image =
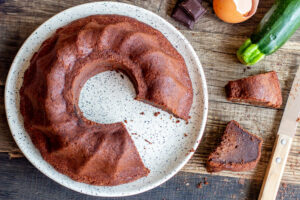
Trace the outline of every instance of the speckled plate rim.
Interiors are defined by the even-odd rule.
[[[14,75],[13,72],[14,68],[16,68],[18,64],[18,60],[22,51],[24,51],[24,47],[29,44],[29,39],[45,25],[66,13],[81,7],[84,8],[84,7],[93,5],[96,6],[102,6],[105,4],[109,4],[115,6],[126,6],[133,10],[138,10],[149,16],[149,18],[153,18],[156,20],[160,20],[168,29],[179,37],[185,44],[187,48],[195,62],[198,67],[198,71],[200,75],[201,79],[203,98],[203,111],[199,134],[198,134],[197,138],[191,146],[193,149],[197,149],[199,142],[202,138],[207,119],[208,109],[208,96],[206,80],[204,72],[201,64],[199,59],[192,46],[186,38],[172,25],[164,19],[156,14],[152,12],[142,8],[132,5],[124,3],[116,2],[109,2],[106,1],[102,2],[95,2],[78,5],[62,11],[57,14],[53,16],[38,27],[25,41],[19,50],[15,57],[13,61],[6,80],[5,91],[5,105],[6,115],[9,116],[10,112],[14,112],[13,109],[9,105],[8,101],[8,97],[13,94],[10,90],[9,86],[12,86],[11,80]],[[77,182],[72,180],[75,184],[68,185],[61,181],[57,180],[56,176],[58,172],[52,174],[50,170],[55,170],[53,169],[41,168],[37,162],[37,158],[28,154],[24,153],[24,147],[21,142],[14,134],[14,124],[11,122],[16,119],[7,118],[9,127],[12,133],[14,139],[16,143],[27,159],[40,171],[45,175],[56,182],[66,187],[75,191],[89,195],[95,196],[108,197],[120,197],[133,195],[141,193],[147,191],[156,187],[160,185],[168,180],[181,170],[180,169],[188,162],[188,160],[193,156],[193,152],[190,153],[176,166],[170,172],[160,179],[134,191],[114,193],[108,193],[102,192],[98,190],[94,191],[88,190],[83,190],[79,188]],[[21,134],[29,135],[26,132],[22,133]],[[145,24],[151,25],[144,21]],[[135,17],[138,21],[138,17]],[[110,13],[113,14],[118,14],[116,13]],[[20,112],[18,108],[18,112]],[[160,30],[159,28],[156,29]]]

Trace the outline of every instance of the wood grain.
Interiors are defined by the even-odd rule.
[[[256,15],[244,23],[232,25],[224,23],[217,19],[211,10],[211,1],[207,0],[202,3],[208,10],[207,14],[197,23],[194,30],[189,30],[171,19],[170,14],[177,0],[145,0],[141,1],[135,0],[121,1],[143,7],[158,14],[170,22],[183,33],[193,46],[201,61],[206,75],[209,93],[209,114],[204,136],[194,156],[183,169],[183,171],[207,174],[204,164],[209,153],[216,147],[228,121],[236,120],[246,129],[264,138],[262,157],[257,167],[253,171],[240,173],[228,172],[221,172],[216,174],[223,176],[240,177],[262,181],[270,156],[282,114],[285,103],[280,109],[273,109],[228,102],[225,98],[224,86],[228,81],[272,70],[276,71],[280,80],[284,102],[286,101],[297,67],[300,63],[300,43],[300,30],[296,31],[295,35],[278,51],[251,68],[246,67],[239,63],[235,55],[237,49],[252,32],[265,13],[270,8],[274,1],[268,0],[261,1]],[[31,32],[47,19],[58,12],[75,5],[91,1],[83,0],[69,0],[61,1],[51,0],[29,1],[14,0],[10,1],[0,0],[0,104],[0,152],[12,152],[17,150],[10,134],[6,121],[3,103],[3,98],[5,79],[11,63],[18,49]],[[300,129],[298,128],[283,177],[284,182],[300,184]]]
[[[41,173],[24,158],[10,160],[4,153],[0,153],[0,199],[6,200],[62,200],[66,199],[75,200],[157,200],[197,200],[201,199],[210,200],[222,200],[226,199],[247,200],[252,200],[257,199],[261,185],[261,181],[240,178],[240,179],[210,175],[196,174],[181,172],[165,183],[150,191],[140,194],[128,197],[118,198],[102,198],[89,196],[75,192],[56,183]],[[278,200],[293,200],[300,199],[300,185],[282,183],[280,189],[279,194],[277,197]],[[197,184],[202,183],[202,188],[197,188]]]

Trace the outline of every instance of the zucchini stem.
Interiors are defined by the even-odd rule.
[[[237,56],[240,61],[241,62],[246,65],[253,65],[265,57],[265,54],[260,51],[257,44],[253,44],[250,38],[249,37],[239,49],[237,52]]]

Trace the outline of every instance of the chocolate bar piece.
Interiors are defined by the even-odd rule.
[[[183,24],[188,27],[188,28],[193,29],[195,22],[191,17],[190,19],[190,16],[185,13],[181,7],[177,6],[173,12],[172,17],[173,18],[177,21],[181,22]]]
[[[201,17],[206,11],[202,6],[199,1],[200,0],[187,0],[178,5],[184,10],[182,11],[184,11],[195,21]]]

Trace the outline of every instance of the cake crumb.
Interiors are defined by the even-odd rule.
[[[142,112],[141,111],[140,115],[144,115],[146,113]]]
[[[202,187],[202,182],[201,182],[197,184],[197,188],[201,189]]]
[[[186,120],[186,124],[189,124],[188,120],[187,122]]]
[[[181,120],[176,120],[176,123],[179,123],[180,121]]]
[[[244,185],[245,181],[245,179],[244,178],[240,178],[238,182],[239,184]]]
[[[124,120],[125,123],[127,123],[127,120]]]
[[[283,200],[286,193],[287,193],[288,187],[287,189],[288,185],[286,183],[282,183],[282,187],[280,187],[278,192],[278,196],[282,198],[279,198]]]
[[[144,139],[147,143],[152,144],[152,142],[148,141],[150,140]]]
[[[186,133],[184,133],[184,137],[187,137],[189,135]]]
[[[188,116],[188,119],[191,119],[191,116]]]
[[[191,183],[186,183],[186,186],[189,186],[190,184]]]
[[[207,185],[209,184],[206,177],[204,179],[204,184]]]
[[[286,183],[282,183],[282,187],[285,188],[287,188],[287,184]]]
[[[193,148],[188,151],[190,152],[195,152],[195,150]]]
[[[172,119],[172,115],[170,115],[170,119]]]
[[[132,133],[132,135],[139,135],[136,133]]]
[[[154,115],[156,117],[161,113],[159,112],[155,112]]]
[[[300,117],[298,117],[296,121],[296,122],[300,122]]]

